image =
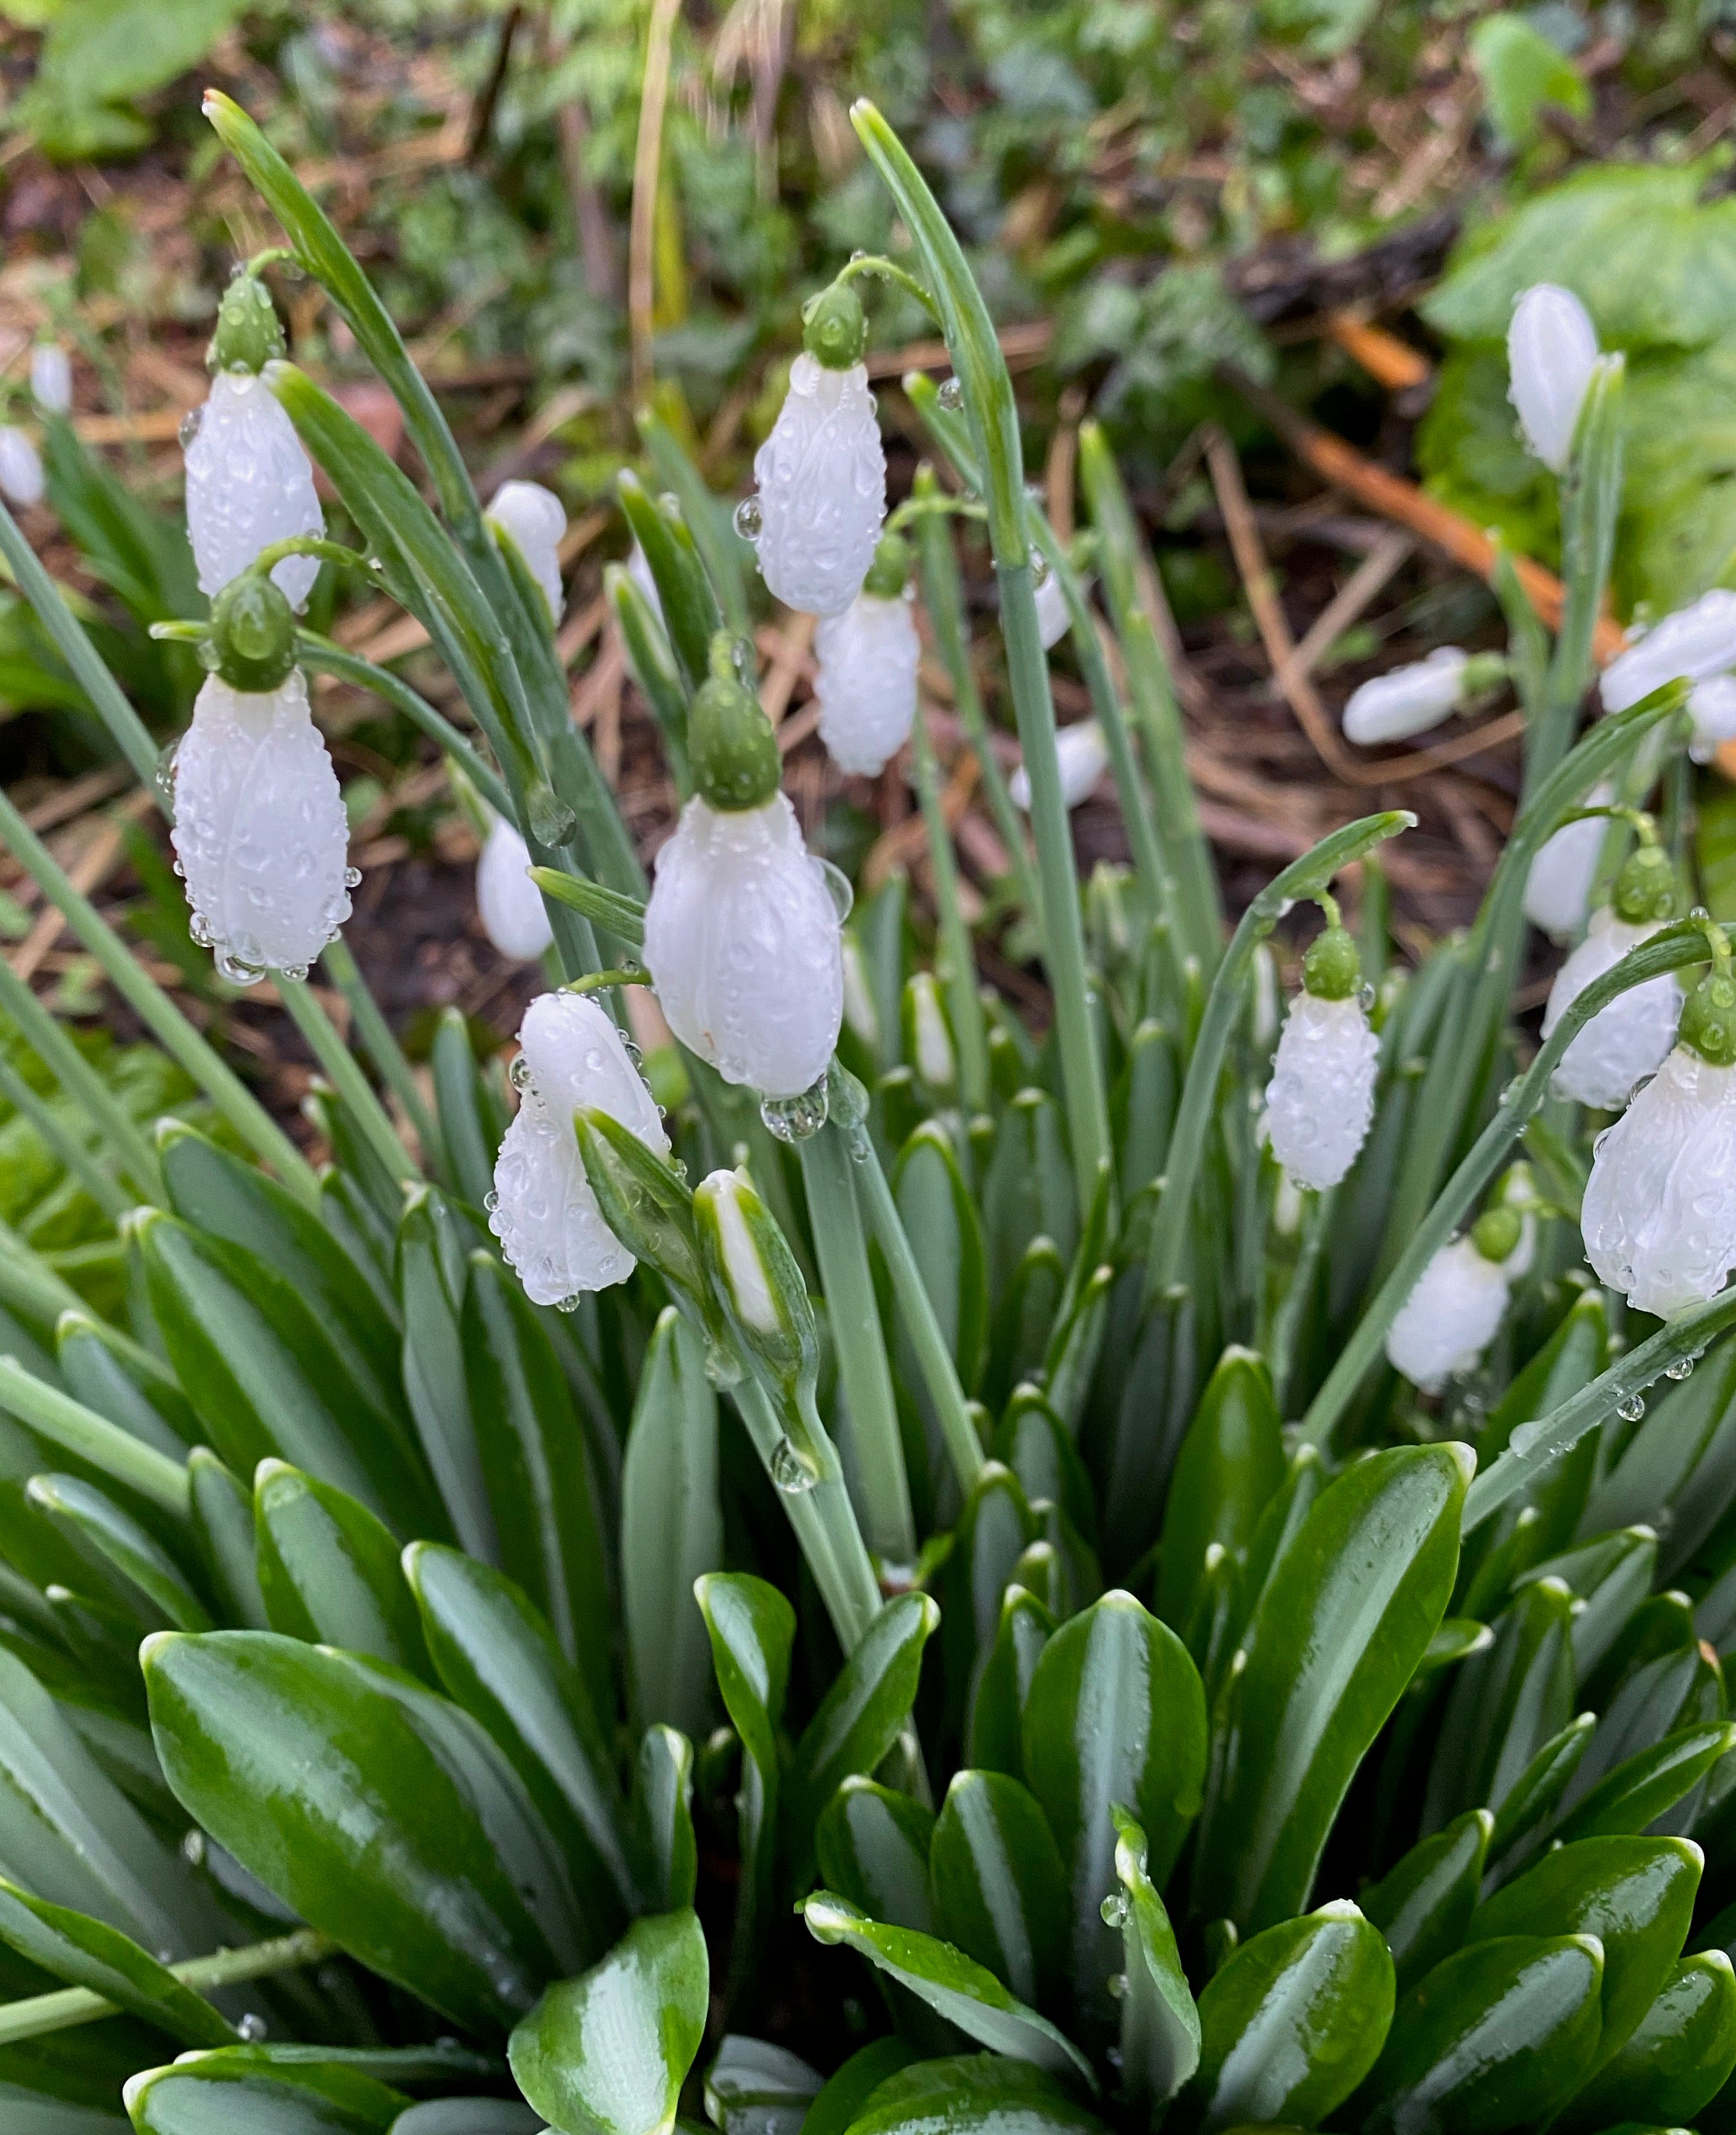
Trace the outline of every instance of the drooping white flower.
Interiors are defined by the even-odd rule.
[[[1035,599],[1041,641],[1045,650],[1052,648],[1066,633],[1070,625],[1070,616],[1059,574],[1051,568],[1035,588]]]
[[[645,922],[644,951],[665,1016],[675,1036],[727,1079],[775,1098],[799,1096],[824,1073],[839,1036],[844,1008],[840,921],[820,863],[808,854],[791,801],[776,792],[762,805],[736,810],[713,808],[699,794],[686,803],[675,832],[660,853]]]
[[[1288,1175],[1300,1184],[1319,1190],[1337,1184],[1350,1169],[1366,1139],[1372,1116],[1380,1046],[1357,995],[1327,1000],[1304,990],[1291,1004],[1278,1045],[1274,1075],[1266,1092],[1272,1148]]]
[[[1736,675],[1721,674],[1697,683],[1690,692],[1688,708],[1694,725],[1689,753],[1694,762],[1703,763],[1711,761],[1723,745],[1736,739]]]
[[[1522,901],[1526,917],[1555,941],[1566,941],[1578,933],[1587,917],[1591,888],[1608,825],[1601,818],[1589,817],[1564,825],[1544,843],[1531,864]],[[1613,796],[1613,787],[1602,783],[1587,796],[1586,806],[1607,805]]]
[[[213,597],[254,561],[264,548],[291,537],[323,535],[325,527],[310,462],[289,419],[261,376],[243,370],[219,370],[186,453],[186,511],[201,590]],[[271,575],[295,608],[305,604],[320,568],[315,557],[289,557],[277,564]]]
[[[515,826],[503,817],[496,817],[485,841],[477,864],[476,889],[478,913],[489,940],[501,954],[522,961],[539,957],[552,941],[552,932],[543,895],[529,877],[530,858],[526,844]]]
[[[46,491],[42,464],[34,443],[25,432],[13,426],[0,425],[0,492],[10,503],[23,507],[39,504]]]
[[[514,479],[501,485],[492,497],[484,515],[492,527],[511,540],[542,592],[552,620],[559,621],[563,603],[559,547],[567,530],[567,515],[559,498],[540,484]]]
[[[1507,336],[1510,380],[1509,393],[1529,452],[1559,476],[1568,466],[1578,419],[1600,352],[1595,327],[1583,303],[1569,291],[1555,284],[1539,283],[1526,290],[1517,301]]]
[[[502,1141],[496,1165],[489,1223],[533,1303],[555,1305],[624,1281],[636,1262],[605,1222],[585,1174],[572,1121],[579,1108],[603,1110],[660,1156],[670,1147],[657,1107],[606,1010],[591,997],[559,992],[540,995],[527,1009],[520,1032],[522,1067],[514,1064],[521,1104]]]
[[[917,708],[916,678],[921,651],[908,592],[885,599],[864,590],[842,614],[821,618],[814,641],[817,666],[814,693],[820,704],[819,735],[839,769],[853,774],[874,776],[898,749],[910,733]]]
[[[72,377],[70,362],[65,350],[56,342],[36,343],[31,352],[30,377],[32,398],[46,413],[66,414],[72,404]]]
[[[1688,1043],[1676,1045],[1620,1119],[1599,1137],[1580,1215],[1586,1252],[1600,1281],[1624,1294],[1635,1309],[1667,1318],[1719,1294],[1736,1258],[1736,1068],[1710,1063]]]
[[[1100,725],[1093,719],[1059,729],[1055,738],[1062,796],[1069,810],[1080,805],[1094,793],[1109,765],[1108,750]],[[1031,806],[1031,788],[1028,772],[1022,764],[1012,772],[1008,789],[1016,805],[1028,813]]]
[[[1509,1298],[1508,1271],[1503,1263],[1487,1257],[1469,1233],[1450,1242],[1433,1256],[1389,1329],[1385,1346],[1390,1363],[1424,1392],[1434,1393],[1450,1378],[1472,1368],[1497,1330]]]
[[[1736,591],[1715,588],[1635,637],[1603,672],[1599,693],[1606,713],[1624,710],[1669,681],[1680,678],[1700,685],[1736,669]]]
[[[1347,700],[1342,715],[1342,729],[1347,739],[1361,746],[1403,740],[1428,731],[1444,720],[1459,704],[1468,654],[1456,646],[1440,646],[1420,661],[1403,666],[1360,685]]]
[[[857,598],[872,562],[886,509],[884,455],[865,366],[858,361],[844,369],[829,368],[805,350],[792,364],[789,392],[772,431],[755,457],[759,530],[755,538],[760,569],[768,589],[788,607],[824,617],[841,615]]]
[[[221,975],[241,984],[269,969],[301,976],[350,914],[346,817],[331,758],[312,722],[305,677],[293,669],[280,688],[263,693],[239,692],[214,674],[203,684],[175,758],[173,777],[176,821],[171,836],[186,883],[195,938],[214,949]]]
[[[1551,1080],[1556,1094],[1599,1109],[1615,1110],[1624,1105],[1637,1083],[1656,1071],[1674,1044],[1684,995],[1676,976],[1667,974],[1627,991],[1598,1013],[1570,1043]],[[1656,924],[1627,924],[1607,904],[1593,913],[1585,940],[1570,954],[1552,985],[1541,1025],[1545,1041],[1574,1000],[1632,948],[1656,932]]]

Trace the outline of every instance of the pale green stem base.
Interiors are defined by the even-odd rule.
[[[190,1506],[190,1484],[186,1467],[31,1374],[13,1357],[0,1357],[0,1408],[15,1416],[41,1437],[82,1460],[177,1517],[186,1518]]]
[[[338,1948],[331,1937],[306,1929],[277,1939],[178,1963],[167,1968],[181,1983],[202,1994],[319,1961]],[[116,2007],[89,1989],[71,1987],[0,2006],[0,2046],[93,2022],[118,2013]]]

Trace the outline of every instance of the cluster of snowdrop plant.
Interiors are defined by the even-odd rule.
[[[1185,774],[1178,713],[1139,588],[1139,534],[1101,433],[1081,434],[1095,593],[1025,482],[1019,417],[983,298],[918,169],[870,105],[853,122],[912,250],[855,262],[808,307],[788,399],[737,514],[770,593],[818,615],[823,736],[841,767],[907,761],[923,816],[936,923],[921,927],[897,880],[862,903],[804,842],[755,683],[753,585],[698,473],[652,416],[607,592],[681,802],[650,880],[569,709],[551,623],[560,601],[559,502],[518,484],[481,506],[433,398],[331,224],[239,109],[213,95],[207,115],[404,409],[419,486],[286,356],[258,260],[225,297],[188,472],[188,530],[210,612],[177,623],[210,676],[169,767],[8,515],[0,548],[43,627],[171,824],[196,928],[237,984],[268,972],[318,1062],[317,1172],[0,797],[0,833],[152,1041],[94,1053],[0,962],[9,1224],[0,1241],[0,2127],[27,2135],[656,2135],[707,2122],[722,2135],[1205,2135],[1232,2127],[1445,2135],[1736,2123],[1736,1747],[1722,1660],[1736,1637],[1736,992],[1726,932],[1693,904],[1678,771],[1736,662],[1717,594],[1637,637],[1587,707],[1620,491],[1620,371],[1564,293],[1531,293],[1514,320],[1513,395],[1527,438],[1561,481],[1567,605],[1553,640],[1502,570],[1511,646],[1395,679],[1369,732],[1395,736],[1510,675],[1526,716],[1522,804],[1474,927],[1407,969],[1392,960],[1379,853],[1405,815],[1349,822],[1279,874],[1228,928]],[[347,955],[341,806],[306,686],[321,671],[372,690],[439,748],[482,841],[478,905],[504,951],[546,962],[507,1077],[478,1069],[456,1013],[413,1069]],[[1041,1036],[979,980],[916,675],[922,644],[947,674],[1053,1004]],[[905,380],[935,454],[888,516],[860,286],[898,278],[932,307],[955,375]],[[335,555],[420,620],[455,682],[465,724],[297,620],[314,564]],[[1110,775],[1131,859],[1078,884],[1067,807]],[[1512,1009],[1534,923],[1569,941],[1538,1038]],[[961,593],[960,538],[988,541],[998,603],[974,632]],[[645,1079],[626,1002],[649,985],[677,1041]],[[1049,653],[1077,673],[1092,717],[1057,734]],[[313,961],[350,1005],[352,1051],[305,981]],[[329,539],[310,475],[319,466],[360,545]],[[990,742],[1004,704],[1023,758],[1016,796]]]

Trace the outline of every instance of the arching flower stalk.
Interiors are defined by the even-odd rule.
[[[261,375],[266,364],[284,354],[283,336],[268,293],[256,276],[242,268],[226,289],[206,361],[214,373],[210,396],[184,429],[186,520],[201,590],[214,598],[268,546],[294,537],[322,535],[324,523],[310,462],[288,419]],[[320,568],[317,557],[294,555],[277,563],[273,577],[294,609],[305,604]]]
[[[572,1121],[581,1108],[602,1110],[660,1156],[670,1150],[660,1115],[612,1019],[596,999],[568,992],[550,992],[531,1001],[522,1023],[513,1079],[520,1093],[520,1105],[502,1141],[496,1165],[488,1222],[530,1299],[535,1304],[570,1306],[582,1295],[625,1281],[636,1261],[605,1222],[587,1175]]]
[[[822,617],[815,632],[815,696],[820,704],[819,733],[838,768],[856,775],[875,776],[907,738],[917,710],[917,672],[921,648],[912,612],[909,546],[902,535],[891,532],[882,537],[862,591],[843,614]]]
[[[504,956],[527,962],[542,955],[552,941],[552,930],[543,895],[530,877],[530,856],[524,839],[510,822],[496,816],[487,833],[476,864],[476,892],[478,913],[489,942]]]
[[[1556,475],[1564,473],[1569,460],[1579,418],[1600,354],[1595,327],[1580,299],[1557,284],[1539,283],[1526,290],[1517,301],[1507,336],[1511,397],[1527,449]]]
[[[867,330],[859,298],[846,283],[836,283],[812,303],[805,318],[804,350],[791,366],[789,392],[773,429],[755,458],[757,496],[742,506],[737,525],[757,547],[760,570],[770,591],[789,607],[824,617],[841,616],[856,598],[873,563],[885,510],[885,459],[864,363]]]
[[[552,622],[559,620],[563,600],[559,548],[568,526],[566,511],[554,493],[537,483],[515,480],[503,483],[490,501],[484,516],[497,537],[511,542],[541,591]]]
[[[1632,1308],[1667,1319],[1719,1294],[1736,1258],[1736,984],[1724,930],[1708,924],[1714,968],[1689,996],[1681,1013],[1679,1041],[1616,1123],[1598,1141],[1580,1217],[1588,1256],[1600,1281],[1625,1295]]]
[[[1673,972],[1631,989],[1606,1007],[1571,1042],[1551,1081],[1556,1094],[1599,1109],[1613,1111],[1625,1105],[1636,1084],[1656,1071],[1674,1044],[1684,995]],[[1545,1011],[1541,1033],[1545,1041],[1579,994],[1676,914],[1676,875],[1667,854],[1658,846],[1650,817],[1636,817],[1642,841],[1622,867],[1610,902],[1593,914],[1585,940],[1569,956],[1554,981]]]
[[[1274,1075],[1265,1095],[1272,1149],[1289,1179],[1320,1191],[1337,1185],[1347,1174],[1364,1144],[1371,1120],[1380,1048],[1363,1005],[1360,961],[1355,943],[1342,927],[1335,900],[1321,897],[1328,926],[1311,946],[1304,962],[1303,989],[1291,1005],[1278,1046]]]
[[[737,675],[733,641],[720,632],[711,644],[711,676],[694,696],[689,730],[695,792],[659,857],[645,922],[644,953],[667,1020],[679,1039],[731,1082],[752,1087],[770,1099],[796,1098],[824,1076],[842,1025],[843,984],[840,918],[822,864],[808,854],[791,804],[781,791],[781,761],[772,727]]]
[[[1472,1369],[1495,1335],[1506,1310],[1515,1259],[1522,1249],[1525,1218],[1518,1208],[1500,1202],[1486,1211],[1470,1230],[1434,1254],[1388,1329],[1385,1347],[1390,1363],[1426,1394],[1438,1392],[1449,1379]]]

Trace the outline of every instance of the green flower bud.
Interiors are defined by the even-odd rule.
[[[1498,1264],[1506,1261],[1520,1243],[1523,1228],[1522,1218],[1517,1208],[1502,1204],[1486,1210],[1472,1228],[1471,1237],[1477,1251],[1486,1260]]]
[[[824,1470],[812,1401],[818,1367],[818,1342],[813,1310],[801,1274],[781,1231],[758,1194],[746,1170],[717,1169],[694,1190],[693,1208],[700,1256],[714,1296],[733,1320],[744,1345],[779,1392],[781,1411],[796,1460],[815,1479]]]
[[[1727,965],[1717,967],[1695,987],[1685,1005],[1679,1027],[1679,1039],[1709,1064],[1719,1067],[1736,1066],[1736,983]]]
[[[1676,871],[1668,854],[1656,845],[1642,845],[1627,859],[1618,876],[1611,902],[1618,918],[1631,926],[1667,922],[1677,915],[1677,884]]]
[[[1350,998],[1361,984],[1361,961],[1355,941],[1341,925],[1328,926],[1311,945],[1303,961],[1303,985],[1305,990],[1320,1000],[1337,1000]]]
[[[882,535],[875,549],[873,560],[863,582],[863,593],[876,598],[888,600],[902,598],[908,581],[912,559],[910,544],[898,533],[890,532]]]
[[[721,630],[713,638],[710,648],[710,675],[694,696],[689,715],[689,743],[691,768],[697,792],[710,807],[723,812],[738,812],[763,806],[776,794],[781,783],[782,760],[771,724],[737,671],[734,637]]]
[[[258,375],[269,361],[283,357],[287,351],[281,326],[268,290],[260,279],[242,269],[232,278],[221,299],[216,330],[207,350],[206,364],[213,371],[243,370]]]
[[[846,371],[863,361],[868,333],[860,299],[849,283],[835,283],[810,302],[804,310],[804,350],[825,369]]]
[[[265,694],[279,688],[295,666],[295,622],[288,598],[269,577],[249,570],[230,582],[217,596],[211,610],[209,637],[201,651],[208,664],[231,688],[245,694]]]

